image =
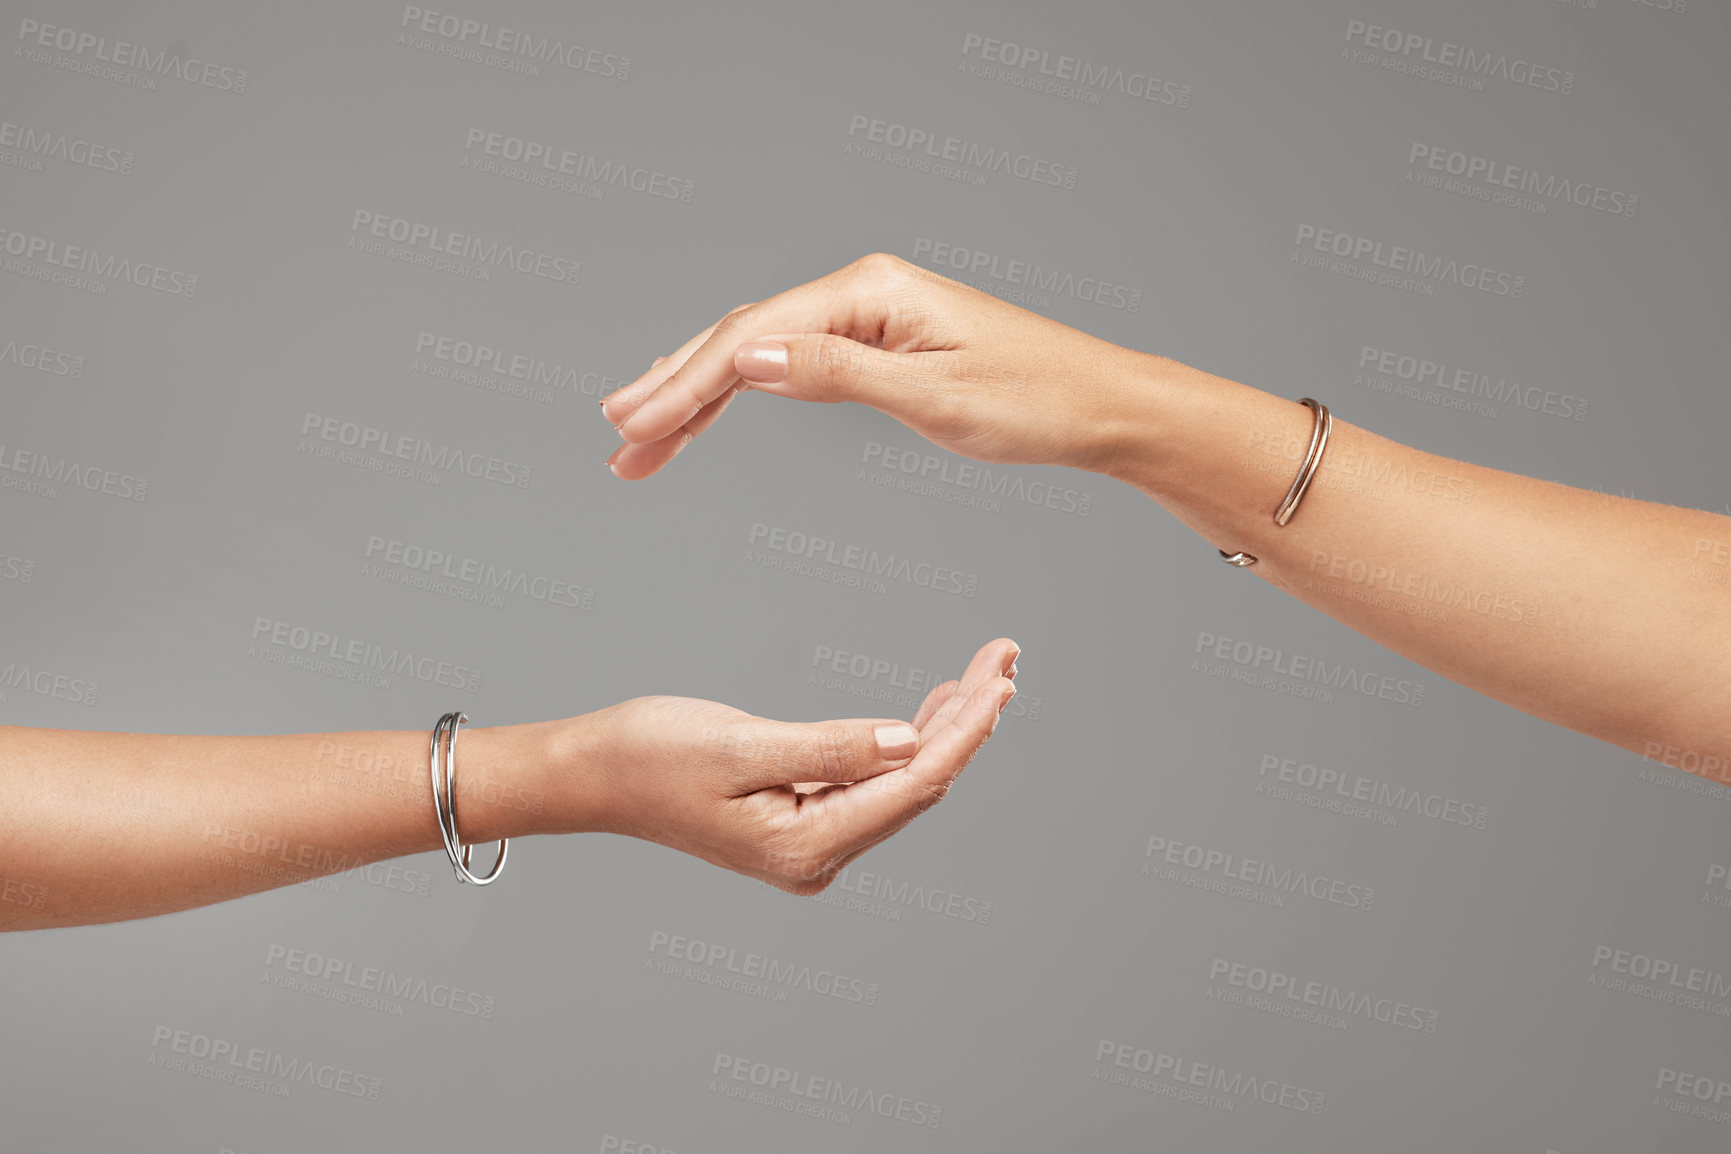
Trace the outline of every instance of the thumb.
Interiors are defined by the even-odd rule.
[[[735,779],[742,792],[752,792],[772,786],[807,782],[852,783],[908,765],[918,751],[921,737],[908,722],[894,719],[851,719],[806,723],[781,722],[764,720],[751,727],[751,732],[734,740],[734,753],[741,755]]]
[[[856,401],[887,410],[892,405],[907,371],[903,354],[894,353],[841,336],[825,333],[803,333],[768,337],[745,342],[734,353],[734,369],[742,381],[759,390],[791,398],[825,402]]]

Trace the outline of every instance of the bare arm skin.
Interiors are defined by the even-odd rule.
[[[822,402],[854,401],[878,408],[941,447],[985,461],[1071,465],[1133,484],[1214,546],[1260,558],[1248,571],[1443,676],[1521,710],[1722,783],[1731,781],[1731,517],[1609,496],[1429,454],[1336,419],[1321,471],[1292,522],[1278,528],[1271,517],[1299,467],[1311,433],[1312,411],[1286,398],[1098,339],[886,254],[873,254],[824,278],[736,309],[602,402],[625,442],[609,460],[617,476],[636,481],[659,471],[745,389]],[[1222,581],[1245,577],[1221,565]]]
[[[861,719],[807,723],[772,722],[711,701],[643,696],[574,719],[462,730],[457,741],[457,820],[463,841],[477,845],[474,869],[489,869],[494,839],[548,833],[609,832],[653,840],[800,895],[820,892],[847,864],[938,801],[987,739],[1014,690],[1017,646],[1003,637],[980,649],[962,677],[933,688],[913,720]],[[0,931],[117,921],[186,909],[443,846],[433,809],[427,730],[266,736],[182,736],[0,727]]]

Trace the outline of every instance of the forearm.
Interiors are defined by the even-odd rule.
[[[268,736],[179,736],[0,727],[0,797],[6,798],[0,862],[0,930],[96,923],[166,913],[355,868],[375,861],[443,848],[432,802],[428,731],[388,731]],[[570,781],[556,769],[574,739],[566,722],[463,729],[457,740],[458,823],[466,844],[571,828]]]
[[[1599,494],[1453,460],[1404,446],[1336,418],[1323,464],[1298,513],[1282,528],[1270,516],[1299,468],[1311,435],[1312,412],[1293,402],[1156,357],[1147,357],[1133,380],[1107,386],[1121,395],[1103,472],[1134,484],[1217,547],[1258,557],[1249,571],[1423,666],[1515,707],[1646,755],[1672,749],[1671,760],[1724,781],[1731,778],[1731,563],[1731,517]]]

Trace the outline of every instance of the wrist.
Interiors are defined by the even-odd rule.
[[[586,716],[571,719],[476,728],[464,726],[458,740],[457,776],[460,831],[466,844],[532,834],[581,832],[597,829],[598,797],[594,768],[601,763],[592,750],[594,734]]]
[[[1314,416],[1298,403],[1164,358],[1147,355],[1123,386],[1127,409],[1114,427],[1114,440],[1097,471],[1134,486],[1208,540],[1248,549],[1272,528],[1272,516],[1302,460]]]
[[[1102,406],[1104,417],[1096,421],[1092,434],[1092,457],[1086,469],[1136,487],[1157,500],[1174,451],[1174,442],[1181,434],[1186,405],[1198,392],[1198,371],[1163,356],[1126,350],[1131,355],[1101,386],[1108,403]]]

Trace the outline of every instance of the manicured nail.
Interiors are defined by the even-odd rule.
[[[877,726],[874,731],[878,752],[881,759],[891,762],[904,761],[912,757],[917,750],[918,735],[912,726],[906,723],[894,723]]]
[[[664,356],[657,356],[652,363],[651,367],[652,369],[658,366],[668,358]]]
[[[788,349],[785,344],[771,341],[751,341],[743,344],[736,350],[734,362],[736,372],[742,377],[755,383],[774,383],[782,381],[786,377],[788,366]]]
[[[1015,686],[1011,683],[998,706],[998,712],[1002,713],[1004,709],[1014,697],[1017,692]]]

